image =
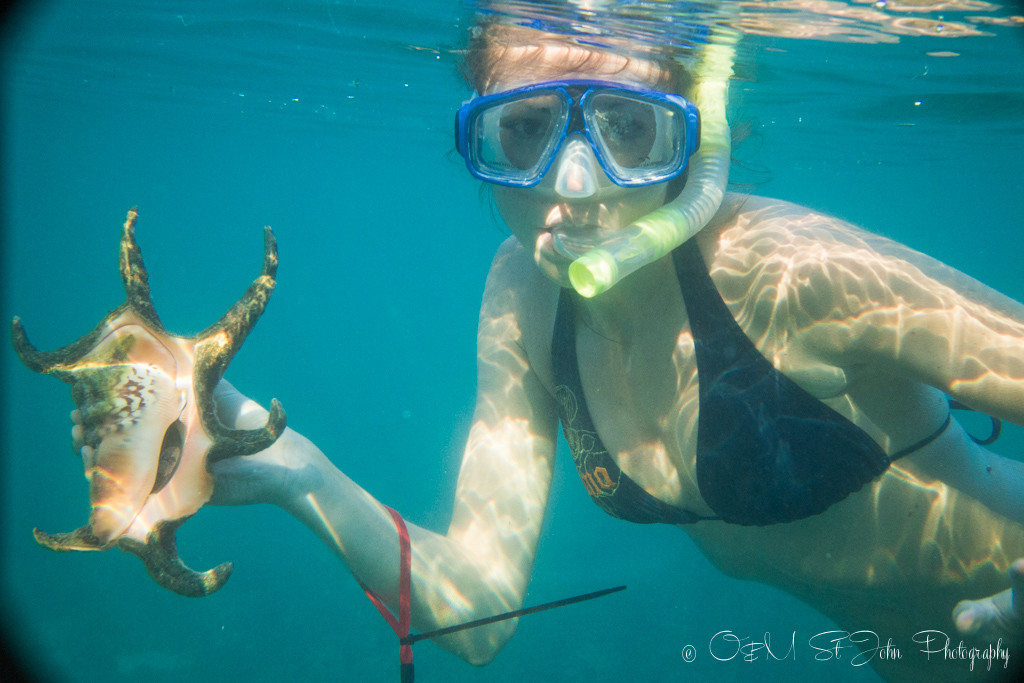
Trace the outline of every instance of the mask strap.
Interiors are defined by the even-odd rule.
[[[405,522],[397,511],[385,505],[385,509],[390,513],[398,532],[400,548],[399,605],[399,615],[397,619],[388,608],[372,590],[360,581],[358,582],[366,594],[400,639],[400,683],[414,683],[413,655],[411,642],[407,642],[411,624],[411,543]]]

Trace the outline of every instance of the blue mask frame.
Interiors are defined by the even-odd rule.
[[[455,144],[472,176],[487,182],[514,187],[531,187],[539,183],[550,169],[569,134],[581,133],[585,137],[602,169],[616,185],[627,187],[643,186],[666,181],[678,176],[685,170],[690,156],[698,149],[700,141],[700,116],[696,105],[679,95],[599,80],[559,80],[538,83],[499,93],[476,97],[462,104],[455,117]],[[608,93],[660,107],[677,116],[683,124],[678,130],[679,140],[673,140],[675,150],[670,162],[654,168],[641,166],[630,168],[617,163],[598,131],[593,103],[595,96]],[[534,165],[527,169],[489,166],[481,160],[482,134],[478,129],[481,115],[494,108],[541,95],[555,95],[561,104],[561,109],[545,146]]]

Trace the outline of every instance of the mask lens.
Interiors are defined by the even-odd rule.
[[[500,101],[481,108],[473,122],[473,160],[479,171],[506,180],[528,182],[539,177],[544,172],[557,145],[568,114],[568,106],[563,96],[556,92],[527,93],[508,101]]]
[[[637,182],[651,182],[653,177],[675,171],[683,161],[683,150],[685,146],[685,115],[666,103],[647,99],[639,95],[610,92],[597,92],[589,102],[589,121],[593,135],[612,171],[622,179]]]
[[[530,187],[538,183],[550,167],[568,133],[583,133],[592,146],[601,167],[614,182],[621,186],[639,186],[666,181],[682,172],[699,139],[699,115],[694,106],[681,97],[596,81],[553,81],[479,98],[463,104],[456,117],[456,143],[473,175],[485,181],[512,186]]]

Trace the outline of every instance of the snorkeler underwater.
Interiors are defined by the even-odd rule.
[[[982,0],[905,1],[393,0],[371,4],[318,0],[276,5],[57,0],[19,5],[3,24],[5,300],[13,344],[4,361],[8,441],[3,460],[3,631],[12,681],[460,680],[666,680],[1011,681],[1024,665],[1024,288],[1018,264],[1024,175],[1024,16]]]

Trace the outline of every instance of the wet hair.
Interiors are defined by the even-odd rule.
[[[631,76],[644,78],[653,89],[686,95],[694,82],[686,68],[671,55],[652,48],[641,54],[636,53],[635,46],[599,46],[589,42],[585,44],[571,36],[553,33],[499,21],[486,21],[472,28],[469,44],[461,66],[463,77],[479,93],[487,92],[493,83],[509,80],[526,73],[536,81],[552,80],[612,67],[610,74],[629,72]],[[551,60],[551,49],[562,49],[565,59]]]

